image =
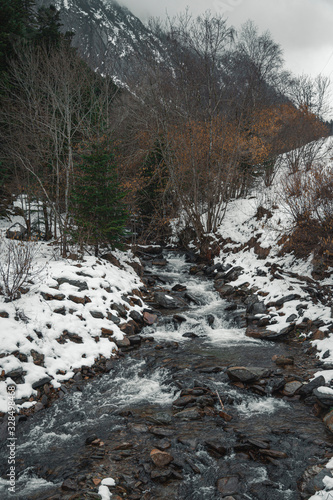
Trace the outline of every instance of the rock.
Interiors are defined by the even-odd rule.
[[[175,432],[175,430],[168,428],[163,427],[159,427],[155,426],[150,428],[149,431],[153,434],[160,437],[170,437],[174,436]]]
[[[253,302],[255,303],[251,303],[247,308],[247,313],[251,313],[254,316],[258,314],[262,315],[267,313],[267,310],[265,304],[262,302]]]
[[[172,471],[168,469],[166,470],[155,470],[151,472],[150,476],[152,480],[157,481],[163,483],[167,481],[172,475]]]
[[[239,491],[239,480],[238,476],[232,475],[234,476],[227,476],[219,479],[217,483],[217,488],[218,490],[222,495],[224,497],[237,494]]]
[[[133,345],[140,345],[142,340],[142,337],[139,335],[133,335],[129,337],[130,344]]]
[[[277,341],[283,340],[290,332],[293,328],[293,326],[291,326],[287,327],[282,330],[277,332],[253,325],[252,325],[247,328],[246,332],[246,336],[257,338],[262,340]]]
[[[177,284],[176,285],[172,287],[172,291],[178,292],[182,292],[187,290],[187,287],[185,285]]]
[[[9,318],[9,316],[8,312],[4,311],[0,311],[0,317],[3,318]]]
[[[79,297],[72,295],[70,295],[69,294],[68,299],[75,303],[80,304],[85,304],[86,302],[84,297]]]
[[[288,458],[288,456],[286,453],[275,450],[267,449],[259,449],[260,453],[263,455],[273,458],[277,459]]]
[[[75,333],[67,332],[66,331],[68,339],[71,341],[78,344],[82,344],[83,342],[83,341],[82,337]]]
[[[66,479],[62,484],[61,489],[65,491],[76,491],[77,489],[77,483],[74,481],[70,479]]]
[[[221,286],[217,286],[217,282],[216,284],[216,288],[219,293],[222,297],[230,296],[233,292],[234,291],[234,287],[230,285],[226,285],[224,284]]]
[[[119,325],[121,321],[120,318],[114,315],[109,312],[107,314],[107,318],[108,320],[113,322],[114,324]]]
[[[43,408],[44,410],[44,404],[43,406],[42,402],[37,402],[37,403],[33,408],[35,413],[41,411]]]
[[[281,366],[289,365],[293,365],[294,363],[294,359],[291,355],[291,357],[279,356],[275,355],[274,357],[273,355],[272,361],[274,361],[276,365]]]
[[[316,388],[313,390],[313,394],[316,398],[321,406],[325,408],[329,408],[333,407],[333,389],[328,387],[323,386]]]
[[[321,386],[325,385],[325,379],[322,375],[318,377],[317,377],[311,381],[309,383],[305,384],[300,388],[299,393],[302,397],[308,397],[312,394],[313,390]]]
[[[214,324],[215,318],[212,314],[208,314],[210,315],[207,315],[207,322],[209,326],[212,326]]]
[[[143,319],[145,324],[150,325],[154,324],[158,320],[158,316],[155,314],[151,313],[147,311],[144,311],[143,314]]]
[[[55,309],[54,312],[54,313],[59,314],[65,316],[66,314],[66,309],[63,305],[63,307]]]
[[[113,340],[117,346],[117,347],[121,348],[125,348],[130,346],[131,344],[129,339],[125,336],[124,335],[123,339],[113,339]]]
[[[173,402],[173,406],[178,407],[184,407],[188,404],[195,402],[197,398],[193,396],[189,395],[184,396],[180,397]]]
[[[193,332],[187,332],[183,334],[182,337],[187,338],[198,338],[198,335]]]
[[[73,280],[63,277],[61,278],[57,278],[56,280],[60,286],[61,285],[65,283],[66,283],[77,288],[81,291],[88,290],[88,286],[86,282],[85,281]]]
[[[174,309],[180,307],[179,303],[172,297],[162,292],[155,292],[154,297],[155,302],[162,307],[168,309]]]
[[[176,314],[173,316],[173,320],[178,323],[181,323],[186,322],[186,318],[183,316]]]
[[[270,379],[266,387],[272,393],[279,391],[283,389],[286,383],[285,379],[282,377],[276,377],[271,379]]]
[[[168,263],[166,259],[162,258],[160,259],[155,259],[152,261],[152,265],[160,267],[165,267],[167,264]]]
[[[127,319],[127,311],[124,305],[123,304],[113,303],[111,305],[111,309],[116,311],[120,317],[124,318],[122,319]]]
[[[33,383],[32,386],[33,389],[37,389],[45,384],[49,383],[51,381],[51,377],[47,376]]]
[[[229,378],[233,381],[238,381],[246,383],[250,383],[255,382],[259,380],[263,377],[269,375],[269,370],[264,368],[254,367],[236,367],[238,366],[229,368],[226,372]]]
[[[296,314],[293,314],[289,316],[286,320],[287,323],[291,323],[296,321],[298,317]]]
[[[295,381],[287,382],[285,385],[283,391],[282,391],[285,396],[290,397],[294,396],[297,392],[302,386],[303,385],[302,382],[301,382],[294,380]]]
[[[104,319],[104,314],[102,312],[98,311],[89,311],[92,317],[96,319]]]
[[[328,429],[333,433],[333,410],[331,410],[324,418],[323,420]]]
[[[173,456],[166,452],[158,449],[154,449],[150,452],[150,456],[152,460],[156,467],[161,468],[166,466],[174,460]]]
[[[56,300],[61,301],[65,299],[65,295],[63,294],[57,293],[59,294],[53,294],[41,292],[42,297],[47,301],[52,300]]]
[[[312,340],[324,340],[325,338],[325,333],[319,329],[315,331],[312,335]]]
[[[44,354],[38,353],[37,351],[33,350],[31,350],[30,353],[33,359],[33,363],[38,366],[44,366],[44,358],[45,358]]]
[[[90,445],[92,443],[99,438],[98,437],[96,434],[94,434],[92,435],[87,437],[85,443],[86,445]]]
[[[102,254],[101,259],[102,259],[107,261],[113,265],[118,268],[121,268],[121,265],[118,259],[111,253],[107,253],[103,255]]]
[[[9,377],[13,379],[14,380],[21,377],[23,374],[23,369],[22,367],[18,367],[16,368],[11,370],[7,373],[5,375],[6,378]]]
[[[200,305],[200,301],[192,294],[188,292],[187,291],[184,295],[185,298],[191,302],[192,302],[196,305]]]
[[[140,324],[144,323],[143,322],[143,318],[141,314],[137,311],[136,310],[132,310],[129,315],[134,321]]]
[[[184,420],[197,420],[201,418],[202,416],[202,412],[196,407],[192,408],[189,408],[175,414],[174,417]]]
[[[227,453],[227,448],[217,440],[215,441],[208,441],[210,440],[204,442],[209,451],[214,453],[213,454],[216,456],[225,456]]]
[[[296,294],[290,294],[290,295],[283,297],[276,301],[274,304],[277,307],[279,307],[286,303],[290,301],[296,300],[300,298],[300,296]]]
[[[135,334],[135,326],[129,322],[121,325],[120,324],[120,329],[123,333],[127,335],[132,336]]]
[[[101,328],[101,331],[102,337],[111,337],[113,334],[114,333],[113,330],[108,329],[104,328]]]

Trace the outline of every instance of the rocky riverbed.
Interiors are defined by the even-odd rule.
[[[245,285],[235,287],[230,284],[243,270],[195,264],[176,252],[160,253],[160,248],[138,250],[144,269],[142,299],[149,307],[121,327],[126,337],[118,342],[119,354],[111,360],[101,359],[95,366],[77,369],[73,378],[62,386],[61,397],[53,402],[48,393],[48,383],[39,387],[39,398],[48,397],[48,407],[31,416],[21,415],[18,420],[18,465],[21,472],[18,487],[22,499],[101,498],[98,491],[104,477],[113,477],[116,485],[110,487],[113,498],[148,499],[286,499],[309,498],[316,490],[323,488],[322,479],[331,472],[324,467],[332,453],[333,436],[329,429],[330,394],[323,377],[310,381],[318,370],[328,367],[317,359],[308,337],[321,334],[319,326],[307,319],[303,324],[307,337],[299,336],[293,324],[281,335],[266,334],[273,317],[255,292]],[[7,470],[4,466],[1,471],[3,478]]]

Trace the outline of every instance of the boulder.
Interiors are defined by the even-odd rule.
[[[294,381],[288,382],[285,385],[283,390],[283,394],[286,396],[290,397],[294,396],[297,392],[302,387],[303,383],[295,380]]]
[[[180,305],[176,299],[165,293],[161,292],[155,292],[154,297],[155,302],[162,307],[168,309],[174,309],[180,307]]]
[[[146,311],[144,311],[143,314],[143,320],[145,324],[150,325],[154,324],[158,320],[158,316],[156,314]]]
[[[268,375],[270,371],[264,368],[254,367],[239,367],[230,367],[226,372],[231,381],[239,381],[245,383],[251,383],[255,382]]]
[[[86,282],[84,281],[74,280],[63,277],[55,280],[57,281],[59,285],[66,283],[77,288],[81,291],[88,290],[88,286]]]
[[[329,387],[323,386],[321,386],[313,390],[313,394],[316,398],[321,406],[325,408],[329,408],[333,407],[333,389]]]
[[[312,394],[313,390],[321,386],[325,385],[325,379],[322,375],[318,377],[317,377],[311,381],[309,383],[305,384],[300,388],[299,393],[302,397],[308,397]]]
[[[150,456],[152,460],[156,467],[161,468],[166,466],[171,463],[174,459],[173,456],[166,452],[158,449],[154,449],[150,452]]]

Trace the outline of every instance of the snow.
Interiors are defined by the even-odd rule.
[[[110,500],[112,496],[109,490],[108,486],[113,486],[116,484],[115,483],[114,479],[110,478],[106,478],[102,480],[101,485],[99,488],[98,493],[101,496],[101,500]]]
[[[129,252],[112,252],[121,264],[121,269],[105,261],[89,256],[78,262],[59,258],[54,261],[54,248],[45,243],[39,243],[36,265],[42,269],[35,286],[30,286],[29,292],[12,302],[5,302],[4,296],[0,296],[0,312],[7,313],[9,318],[0,317],[0,337],[1,353],[5,356],[0,359],[0,373],[7,374],[16,369],[23,369],[24,382],[16,384],[16,400],[27,399],[38,393],[31,386],[48,375],[52,379],[51,383],[55,389],[74,375],[74,369],[79,368],[83,365],[92,366],[101,356],[111,358],[118,349],[113,340],[124,338],[120,328],[107,318],[107,312],[117,315],[116,311],[110,309],[113,303],[121,304],[128,309],[142,311],[142,307],[135,305],[130,306],[123,298],[124,294],[132,294],[132,290],[140,288],[141,281],[127,261],[135,260]],[[0,412],[7,412],[7,398],[6,389],[8,384],[16,383],[8,376],[5,381],[0,381]],[[87,283],[88,289],[81,291],[76,287],[66,283],[59,285],[56,280],[62,278]],[[41,292],[55,296],[60,293],[65,296],[64,300],[45,300]],[[86,296],[92,301],[85,304],[76,303],[69,299],[70,295],[83,300]],[[113,330],[111,339],[101,337],[102,328]],[[3,232],[12,222],[0,220],[0,237]],[[43,363],[35,364],[33,357],[38,354],[44,357]],[[104,319],[94,318],[90,312],[102,312]],[[20,408],[27,408],[29,402],[25,400]],[[55,312],[60,308],[64,308],[65,315]],[[70,340],[73,333],[80,343]],[[14,355],[19,352],[24,361]],[[126,321],[120,318],[121,324]]]

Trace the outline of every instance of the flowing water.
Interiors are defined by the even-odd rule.
[[[224,369],[230,365],[256,366],[276,369],[271,359],[274,354],[285,355],[292,353],[292,348],[286,345],[250,339],[226,310],[227,305],[214,290],[213,282],[205,278],[189,276],[189,267],[183,256],[171,253],[167,256],[168,264],[164,269],[151,268],[150,272],[159,276],[164,281],[160,288],[169,289],[176,284],[185,285],[195,301],[181,311],[164,311],[157,325],[145,328],[141,333],[143,339],[153,337],[156,342],[146,342],[114,363],[110,373],[87,383],[77,385],[62,399],[19,424],[17,432],[17,467],[19,474],[14,497],[8,494],[6,476],[6,441],[1,448],[0,483],[0,499],[47,499],[60,492],[60,487],[65,478],[83,479],[91,472],[118,478],[129,492],[134,488],[132,475],[141,481],[142,496],[132,497],[147,499],[211,500],[223,498],[217,489],[217,480],[233,477],[237,484],[234,498],[284,500],[301,498],[297,490],[297,481],[308,466],[325,460],[325,451],[329,451],[333,441],[320,420],[311,414],[311,409],[296,399],[278,398],[268,394],[262,395],[231,385]],[[180,395],[180,389],[203,387],[218,392],[225,404],[225,410],[234,418],[228,423],[214,414],[190,422],[173,417],[172,402]],[[150,452],[165,436],[150,432],[153,425],[167,429],[166,436],[172,446],[166,450],[178,461],[180,473],[164,483],[150,481]],[[248,440],[268,443],[270,449],[285,453],[287,458],[269,461],[257,452],[249,453]],[[96,458],[85,444],[86,438],[92,435],[98,436],[110,451],[106,456]],[[207,449],[207,441],[223,444],[227,451],[222,456]],[[181,314],[187,320],[180,324],[172,319],[174,313]],[[190,332],[198,337],[192,338],[182,336]],[[216,401],[215,408],[221,410]],[[213,370],[214,366],[223,371]]]

